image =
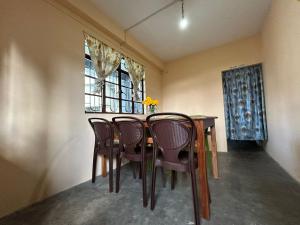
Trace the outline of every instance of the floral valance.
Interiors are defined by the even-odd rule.
[[[132,82],[133,86],[133,95],[136,100],[140,100],[139,97],[138,92],[141,81],[145,78],[145,73],[144,66],[136,62],[132,59],[123,55],[118,51],[112,48],[88,34],[84,33],[85,38],[90,53],[90,57],[98,77],[96,83],[98,92],[102,93],[102,88],[104,81],[111,73],[117,69],[120,64],[122,56],[124,57],[130,78]]]

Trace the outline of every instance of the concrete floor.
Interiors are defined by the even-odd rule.
[[[169,182],[164,189],[158,176],[156,207],[154,211],[142,207],[141,181],[133,179],[131,169],[126,165],[121,172],[121,189],[119,194],[114,193],[108,194],[108,179],[98,177],[95,184],[87,182],[70,189],[39,203],[4,218],[0,219],[0,225],[97,225],[127,225],[131,224],[142,225],[181,225],[194,223],[190,180],[188,175],[178,175],[178,181],[175,190],[171,192]],[[212,203],[211,207],[212,215],[210,221],[202,220],[202,225],[300,225],[300,185],[286,173],[264,152],[232,152],[219,154],[219,160],[221,175],[219,180],[212,179],[209,172],[209,182],[211,191]],[[150,178],[147,183],[150,184]]]

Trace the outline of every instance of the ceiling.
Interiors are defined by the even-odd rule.
[[[180,30],[178,24],[181,14],[181,4],[178,2],[129,31],[129,33],[142,43],[151,51],[164,61],[170,61],[199,51],[218,46],[245,37],[253,35],[260,31],[265,16],[271,3],[271,0],[185,0],[185,15],[189,22],[189,26],[184,30]],[[105,14],[117,23],[124,29],[129,27],[150,14],[173,1],[174,0],[89,0]]]

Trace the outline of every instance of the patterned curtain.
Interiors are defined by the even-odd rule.
[[[223,89],[225,109],[226,131],[228,139],[235,140],[267,140],[267,128],[265,112],[264,94],[262,72],[262,66],[260,63],[259,65],[249,66],[228,71],[223,72]]]
[[[102,93],[102,88],[104,84],[105,78],[111,74],[111,73],[117,69],[120,63],[121,59],[121,53],[108,46],[102,42],[96,39],[88,34],[84,33],[85,39],[86,40],[90,55],[93,65],[97,74],[96,86],[99,93]]]
[[[142,81],[145,77],[145,72],[144,67],[136,62],[132,59],[128,57],[125,57],[125,59],[129,75],[131,79],[133,86],[133,95],[135,100],[140,100],[138,93],[139,87]]]

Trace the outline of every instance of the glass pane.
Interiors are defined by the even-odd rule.
[[[106,98],[106,112],[111,112],[118,113],[119,111],[119,100],[114,99]]]
[[[91,62],[91,72],[90,76],[97,78],[98,77],[95,69],[94,68],[93,64]]]
[[[118,85],[113,84],[109,83],[106,83],[105,89],[106,95],[106,96],[110,97],[119,98],[119,89]]]
[[[129,101],[122,100],[122,113],[132,113],[132,103],[133,102]]]
[[[135,101],[134,106],[134,113],[142,114],[143,112],[143,105],[140,103],[136,103]]]
[[[90,79],[89,77],[85,77],[85,93],[91,93],[91,92],[90,88],[91,90]]]
[[[85,95],[85,111],[90,112],[100,112],[101,110],[101,97],[88,95]]]
[[[85,93],[95,94],[99,94],[100,93],[96,93],[96,83],[95,85],[96,80],[92,78],[88,77],[85,77]]]
[[[107,81],[118,84],[118,71],[114,71],[113,73],[106,78],[106,82]]]
[[[131,88],[131,81],[129,75],[125,74],[126,73],[121,73],[121,85]]]
[[[91,93],[94,94],[99,94],[101,93],[97,93],[96,80],[92,78],[90,78],[91,84],[90,83],[91,87]]]
[[[90,75],[91,74],[91,70],[90,72],[91,68],[91,61],[87,59],[85,59],[85,75]]]
[[[128,72],[126,64],[125,59],[121,59],[121,70],[123,70],[127,72]]]
[[[122,88],[122,99],[131,100],[132,98],[132,89],[124,87],[120,87]]]
[[[85,58],[85,75],[91,76],[97,78],[97,75],[92,63],[91,60]]]

